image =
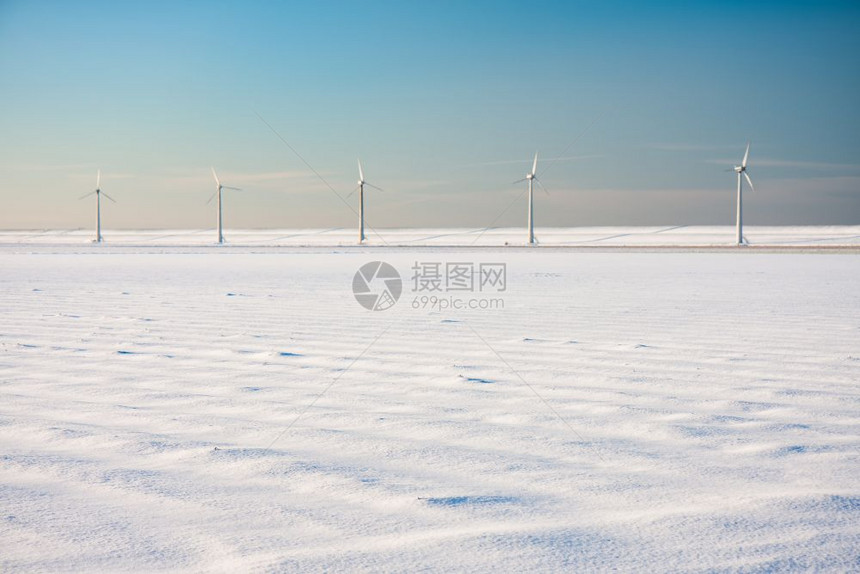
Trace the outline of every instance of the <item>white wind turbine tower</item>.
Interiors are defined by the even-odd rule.
[[[359,193],[359,244],[366,240],[364,218],[364,186],[366,185],[380,191],[385,191],[378,187],[365,181],[361,164],[360,159],[358,160],[359,178],[356,188],[348,195],[352,195],[357,190]]]
[[[80,197],[79,199],[83,199],[91,195],[96,195],[97,199],[96,235],[96,242],[100,243],[104,240],[101,233],[100,212],[100,200],[102,195],[103,195],[112,202],[117,203],[114,199],[100,189],[100,168],[97,172],[97,185],[95,190]]]
[[[519,180],[513,183],[520,183],[524,181],[528,181],[528,242],[531,246],[536,243],[534,232],[534,226],[533,191],[533,184],[537,183],[544,191],[548,196],[548,192],[536,176],[536,170],[538,155],[536,151],[531,172],[527,174],[525,178]]]
[[[223,245],[222,209],[222,189],[228,189],[237,191],[241,191],[241,189],[222,185],[213,167],[212,168],[212,172],[216,185],[216,191],[207,202],[207,206],[217,195],[217,221],[218,243]]]
[[[742,190],[742,177],[746,179],[752,191],[754,191],[754,186],[747,172],[747,164],[750,147],[750,143],[748,142],[744,156],[740,166],[736,166],[732,169],[737,173],[737,210],[736,233],[736,241],[738,246],[746,243],[743,233]]]

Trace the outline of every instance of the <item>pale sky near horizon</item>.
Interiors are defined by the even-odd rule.
[[[92,198],[77,199],[94,188],[97,168],[102,170],[102,189],[119,202],[103,205],[104,228],[205,228],[214,226],[212,165],[227,184],[244,190],[225,194],[226,228],[349,227],[356,215],[257,117],[259,113],[344,199],[356,185],[356,157],[362,158],[367,180],[387,191],[367,190],[368,223],[375,227],[517,226],[525,224],[525,184],[511,185],[526,174],[536,150],[540,152],[539,175],[551,194],[536,194],[536,226],[734,224],[736,175],[724,171],[740,161],[747,139],[752,141],[749,170],[757,191],[745,194],[745,224],[860,224],[860,6],[855,2],[181,2],[0,2],[0,229],[91,227],[95,209]]]

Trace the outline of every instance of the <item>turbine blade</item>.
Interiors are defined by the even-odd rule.
[[[97,172],[97,188],[101,187],[100,186],[100,169],[98,169]]]
[[[750,142],[748,142],[743,160],[741,166],[745,168],[747,166],[747,162],[750,148]]]
[[[216,185],[220,186],[220,181],[214,169],[214,167],[212,167],[211,170],[216,183]]]
[[[525,178],[512,182],[512,185],[524,182],[525,180],[526,182],[528,178]]]
[[[361,163],[359,158],[358,162],[358,166],[359,170],[360,178],[361,181],[364,181],[363,171]]]
[[[365,186],[366,185],[379,191],[383,192],[386,191],[381,188],[372,184],[365,182]]]
[[[238,191],[242,191],[242,189],[240,188],[231,187],[227,186],[222,186],[221,185],[222,189],[226,189]]]
[[[78,199],[81,200],[87,197],[96,193],[96,191],[91,191],[79,197]]]
[[[216,192],[212,194],[208,200],[207,199],[206,205],[210,204],[212,201],[216,196],[218,192],[216,190]]]
[[[355,192],[359,190],[360,186],[361,185],[357,186],[344,198],[347,199],[352,196]]]
[[[115,203],[117,203],[116,200],[115,200],[107,194],[104,192],[102,191],[99,193],[111,201]]]
[[[539,179],[535,178],[534,179],[534,180],[543,191],[549,196],[549,192],[548,191],[545,187],[540,181]]]
[[[538,159],[538,155],[536,151],[534,158],[533,165],[531,173],[533,175],[537,174],[536,173],[536,168]]]
[[[753,192],[755,191],[753,184],[747,172],[745,170],[743,173],[750,187]]]

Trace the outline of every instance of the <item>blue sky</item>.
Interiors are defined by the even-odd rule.
[[[344,197],[354,187],[356,156],[362,158],[368,180],[387,190],[368,197],[368,220],[374,227],[523,225],[525,214],[524,188],[509,183],[524,176],[537,149],[549,195],[536,197],[537,225],[733,224],[735,179],[723,170],[740,160],[746,140],[752,140],[750,173],[757,188],[746,204],[747,224],[860,224],[860,5],[834,2],[363,2],[217,3],[7,2],[0,2],[0,196],[0,228],[84,227],[91,225],[93,206],[76,198],[93,188],[96,168],[103,170],[103,188],[120,202],[105,207],[105,227],[212,227],[210,166],[243,191],[226,197],[226,227],[337,227],[354,225],[355,215],[256,117],[259,113]]]

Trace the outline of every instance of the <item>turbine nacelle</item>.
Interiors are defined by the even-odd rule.
[[[384,190],[372,184],[367,182],[364,178],[363,169],[360,160],[358,162],[359,174],[359,178],[356,183],[356,188],[351,191],[346,197],[349,198],[357,191],[365,186],[381,191],[385,191]]]
[[[541,181],[537,177],[537,161],[538,157],[536,152],[534,158],[532,168],[530,172],[523,178],[512,183],[517,184],[523,182],[529,182],[529,187],[530,191],[532,189],[531,185],[533,181],[535,183],[548,194],[546,188],[542,185]]]
[[[92,195],[96,195],[98,199],[102,194],[107,199],[113,202],[117,202],[113,198],[106,193],[101,191],[100,186],[100,169],[97,173],[97,187],[92,191],[87,193],[78,199],[83,199]]]
[[[228,186],[224,186],[217,175],[214,168],[211,169],[214,181],[216,184],[216,189],[215,191],[206,203],[207,205],[212,202],[212,200],[219,196],[224,189],[238,191],[243,191],[239,188]]]
[[[526,179],[531,180],[536,179],[536,178],[538,155],[536,151],[534,158],[532,169],[530,173],[526,176]]]
[[[754,186],[747,172],[747,167],[749,156],[750,148],[750,144],[748,141],[746,148],[741,164],[733,167],[731,171],[733,171],[738,174],[739,180],[740,180],[742,175],[744,180],[745,178],[749,185],[751,190],[755,192]]]

